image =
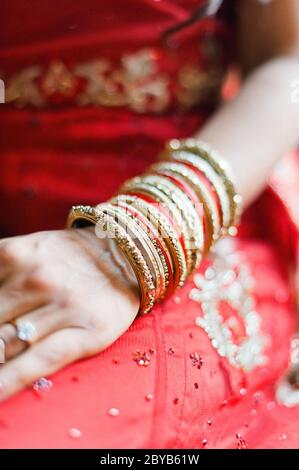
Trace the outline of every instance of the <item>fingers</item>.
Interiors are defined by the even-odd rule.
[[[17,288],[11,289],[4,287],[0,291],[0,324],[8,322],[16,318],[22,314],[26,313],[41,306],[46,302],[46,298],[40,292],[36,292],[28,291]]]
[[[43,338],[61,329],[71,326],[69,318],[65,310],[60,310],[55,307],[55,305],[47,305],[47,306],[40,308],[20,317],[11,324],[6,323],[0,327],[0,338],[2,338],[6,346],[5,351],[5,358],[8,360],[24,351],[30,343],[31,345],[39,341]]]
[[[91,339],[92,337],[88,331],[80,328],[67,328],[69,329],[60,330],[47,337],[40,342],[35,344],[22,354],[3,365],[0,369],[0,402],[6,399],[10,396],[35,382],[39,378],[43,376],[48,376],[72,362],[84,357],[96,353],[96,345]]]
[[[12,357],[17,355],[26,349],[26,343],[18,339],[16,333],[16,328],[13,324],[7,323],[0,326],[0,337],[3,341],[5,346],[5,362]]]
[[[26,330],[30,332],[25,340],[31,344],[35,343],[58,330],[72,326],[70,317],[66,309],[60,309],[53,304],[48,305],[34,310],[27,314],[21,316],[14,322],[19,332]]]

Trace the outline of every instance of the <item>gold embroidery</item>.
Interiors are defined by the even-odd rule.
[[[170,99],[168,88],[168,81],[165,77],[156,75],[157,73],[155,59],[150,50],[143,50],[135,54],[127,55],[122,59],[122,66],[118,69],[114,70],[111,64],[107,61],[101,60],[94,62],[84,64],[75,68],[75,73],[86,80],[87,85],[85,91],[79,95],[77,101],[79,105],[84,105],[89,104],[107,106],[127,106],[140,113],[150,111],[161,112],[168,106]]]
[[[99,60],[88,63],[81,64],[75,68],[75,74],[79,77],[83,78],[86,82],[86,88],[77,98],[77,103],[81,106],[89,105],[104,106],[124,106],[126,102],[122,93],[118,89],[117,84],[108,77],[111,72],[111,66],[109,62],[105,60]]]
[[[22,107],[28,105],[32,105],[36,107],[40,107],[44,105],[45,101],[36,83],[36,79],[42,75],[42,71],[41,67],[37,66],[34,66],[26,68],[17,75],[13,76],[10,81],[6,93],[6,102],[14,102],[17,106]]]
[[[44,79],[41,86],[44,93],[48,96],[59,93],[67,97],[72,95],[75,91],[77,80],[71,72],[67,68],[62,62],[53,62],[50,66]]]
[[[40,107],[51,104],[51,97],[57,93],[68,99],[73,99],[78,106],[128,107],[138,113],[153,112],[159,113],[165,111],[173,102],[185,108],[209,102],[217,96],[221,84],[222,74],[213,66],[208,72],[194,65],[185,65],[175,73],[173,77],[159,70],[159,53],[154,49],[148,48],[123,56],[118,66],[107,60],[101,59],[79,64],[72,68],[67,66],[62,62],[54,62],[44,69],[38,66],[28,67],[7,81],[8,85],[7,95],[10,102],[14,102],[18,106],[30,105]]]

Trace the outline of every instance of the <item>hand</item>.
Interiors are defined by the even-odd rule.
[[[137,284],[133,285],[127,280],[120,268],[112,262],[111,254],[107,248],[107,241],[97,239],[92,228],[49,232],[42,232],[0,241],[0,338],[5,342],[6,363],[0,367],[0,402],[41,377],[51,374],[75,360],[95,354],[106,348],[125,332],[133,321],[138,311],[139,299]],[[23,335],[29,339],[27,343],[19,338]]]

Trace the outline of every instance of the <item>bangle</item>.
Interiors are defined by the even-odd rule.
[[[192,154],[185,151],[179,151],[171,153],[170,158],[176,162],[183,163],[190,168],[196,170],[204,175],[208,179],[215,191],[220,205],[221,211],[221,220],[222,226],[227,230],[230,226],[230,203],[229,198],[224,187],[221,179],[211,166],[205,161]]]
[[[155,198],[152,198],[146,194],[138,193],[134,194],[117,196],[117,198],[126,198],[126,201],[139,209],[146,217],[150,217],[151,222],[157,230],[160,235],[161,242],[164,243],[167,248],[167,252],[170,256],[172,269],[171,271],[173,275],[173,291],[178,287],[183,285],[187,276],[187,268],[185,256],[182,245],[175,227],[170,221],[168,214],[161,206],[157,204]]]
[[[200,178],[196,174],[194,171],[182,164],[167,162],[163,162],[152,166],[158,171],[166,171],[181,176],[196,193],[203,205],[207,227],[206,233],[205,250],[207,254],[211,247],[218,239],[220,235],[220,222],[218,209],[212,196]]]
[[[167,263],[164,254],[156,240],[155,236],[152,229],[142,214],[124,202],[118,201],[114,204],[112,200],[110,203],[124,216],[129,217],[128,226],[132,225],[138,231],[139,235],[143,241],[143,246],[139,247],[140,251],[142,251],[144,247],[148,249],[148,254],[150,261],[153,265],[154,276],[156,280],[156,294],[155,301],[158,302],[164,298],[169,284],[169,273]]]
[[[145,174],[125,182],[118,194],[109,201],[95,207],[87,206],[76,206],[71,209],[67,224],[69,228],[92,224],[96,225],[96,235],[113,238],[135,273],[140,289],[140,314],[147,314],[155,304],[171,294],[185,282],[187,275],[192,273],[199,265],[203,254],[207,254],[215,242],[224,234],[235,235],[241,212],[242,197],[237,193],[228,168],[216,152],[206,144],[195,139],[171,140],[167,145],[164,153],[165,161],[152,165]]]
[[[196,139],[190,139],[180,140],[174,139],[169,142],[167,146],[167,151],[171,153],[175,153],[179,151],[183,151],[188,152],[198,157],[207,162],[220,178],[223,184],[227,195],[229,199],[230,211],[229,226],[227,229],[227,233],[231,235],[236,235],[237,231],[236,227],[239,222],[239,219],[241,214],[242,198],[236,191],[232,179],[228,165],[220,156],[220,155],[207,144]]]
[[[159,206],[159,210],[167,219],[168,223],[173,228],[175,235],[181,246],[184,258],[187,264],[186,242],[185,240],[189,237],[185,226],[182,222],[181,216],[175,204],[169,200],[168,196],[162,191],[154,185],[146,184],[143,180],[143,178],[138,177],[131,180],[124,184],[120,191],[121,194],[140,194],[148,198],[157,205]]]
[[[96,225],[98,233],[100,229],[103,233],[107,234],[116,240],[117,244],[130,263],[136,275],[140,289],[140,304],[139,313],[144,314],[148,313],[153,307],[155,303],[155,287],[153,278],[150,270],[142,254],[128,233],[114,219],[99,208],[93,208],[89,206],[73,206],[69,215],[67,224],[68,228],[85,225],[86,223]]]
[[[137,223],[143,225],[158,255],[159,261],[162,263],[163,277],[164,284],[162,293],[159,298],[159,300],[164,299],[169,292],[172,292],[173,266],[167,247],[155,226],[151,222],[145,214],[133,203],[135,198],[128,195],[122,196],[120,195],[110,200],[111,203],[124,208],[137,220]]]

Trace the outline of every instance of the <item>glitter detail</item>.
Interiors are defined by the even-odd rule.
[[[175,296],[173,300],[175,304],[180,304],[181,302],[181,298],[179,296]]]
[[[154,348],[149,348],[149,353],[151,354],[155,354],[155,352],[156,352]]]
[[[271,411],[275,409],[276,407],[276,403],[273,401],[269,401],[271,402],[268,402],[266,406],[269,411]]]
[[[145,397],[146,401],[152,401],[154,397],[152,394],[147,394]]]
[[[120,412],[119,409],[115,408],[112,408],[108,410],[108,414],[113,417],[115,417],[119,416]]]
[[[176,406],[179,402],[179,398],[174,398],[173,402]]]
[[[41,392],[45,391],[48,392],[53,386],[53,385],[52,381],[47,379],[47,378],[42,377],[35,381],[35,382],[33,385],[33,389],[38,392],[43,391]]]
[[[193,353],[189,355],[191,360],[192,366],[196,367],[200,370],[203,364],[203,360],[201,356],[196,352]]]
[[[25,342],[30,342],[36,334],[36,329],[34,325],[31,322],[27,321],[21,322],[21,321],[16,325],[17,331],[17,338]]]
[[[70,428],[68,431],[69,438],[70,437],[74,439],[77,439],[82,437],[82,432],[77,428]]]
[[[189,338],[192,339],[193,339],[194,335],[193,336],[193,332],[190,332],[189,334]]]
[[[241,388],[239,392],[241,396],[245,396],[247,393],[247,389],[245,388]]]
[[[285,434],[281,434],[278,436],[278,440],[286,440],[287,439],[287,435]]]
[[[248,445],[246,441],[239,432],[238,434],[237,432],[236,436],[237,442],[236,449],[240,449],[240,450],[249,448],[248,447]]]
[[[207,425],[210,426],[212,425],[212,420],[207,420]]]
[[[198,389],[199,387],[198,383],[196,381],[194,384],[195,389]]]
[[[119,364],[120,361],[119,358],[116,357],[112,359],[112,363],[115,364]]]
[[[168,353],[169,355],[173,355],[174,353],[174,349],[173,348],[169,348]]]
[[[134,352],[133,359],[139,366],[147,367],[149,365],[150,359],[146,351],[143,351],[137,350]]]
[[[195,324],[206,332],[210,339],[213,346],[221,357],[225,357],[231,365],[246,372],[251,371],[254,367],[264,365],[267,360],[264,351],[268,338],[261,334],[261,319],[258,313],[254,308],[255,304],[252,293],[253,279],[249,271],[244,253],[236,251],[234,241],[225,239],[225,238],[216,244],[212,260],[212,266],[206,270],[204,276],[198,273],[193,277],[196,288],[190,289],[189,298],[200,304],[202,315],[196,318]],[[223,312],[224,306],[229,316],[224,319]]]
[[[261,391],[257,391],[259,392],[254,393],[254,405],[257,406],[262,401],[264,397],[264,393]]]
[[[202,440],[202,446],[203,448],[206,447],[206,446],[208,443],[207,439],[205,438],[203,439]]]

